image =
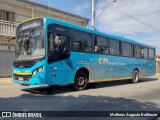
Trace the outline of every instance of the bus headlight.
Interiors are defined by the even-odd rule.
[[[44,66],[43,66],[39,68],[34,70],[32,76],[34,76],[39,73],[43,71],[44,70]]]
[[[43,66],[38,69],[38,73],[43,71]]]
[[[32,76],[35,76],[37,74],[37,70],[38,69],[34,70]]]

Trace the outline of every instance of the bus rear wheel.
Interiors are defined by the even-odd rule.
[[[134,70],[133,74],[132,75],[132,83],[138,83],[139,81],[139,71],[138,70]]]
[[[85,72],[81,71],[80,71],[76,73],[74,82],[73,86],[74,90],[78,91],[83,90],[86,88],[87,84],[88,78]]]

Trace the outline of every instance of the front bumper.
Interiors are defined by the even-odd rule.
[[[13,74],[12,76],[12,80],[14,83],[26,85],[38,85],[47,84],[46,77],[45,79],[45,75],[42,71],[41,73],[38,73],[38,74],[34,76],[25,75],[21,76],[23,75],[17,75]]]

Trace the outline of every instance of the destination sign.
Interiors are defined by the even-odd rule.
[[[22,23],[19,27],[18,25],[17,31],[25,30],[26,29],[40,26],[42,25],[42,19],[36,19],[34,20],[29,21]]]

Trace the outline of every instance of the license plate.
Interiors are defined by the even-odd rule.
[[[18,77],[18,80],[23,81],[23,77]]]

